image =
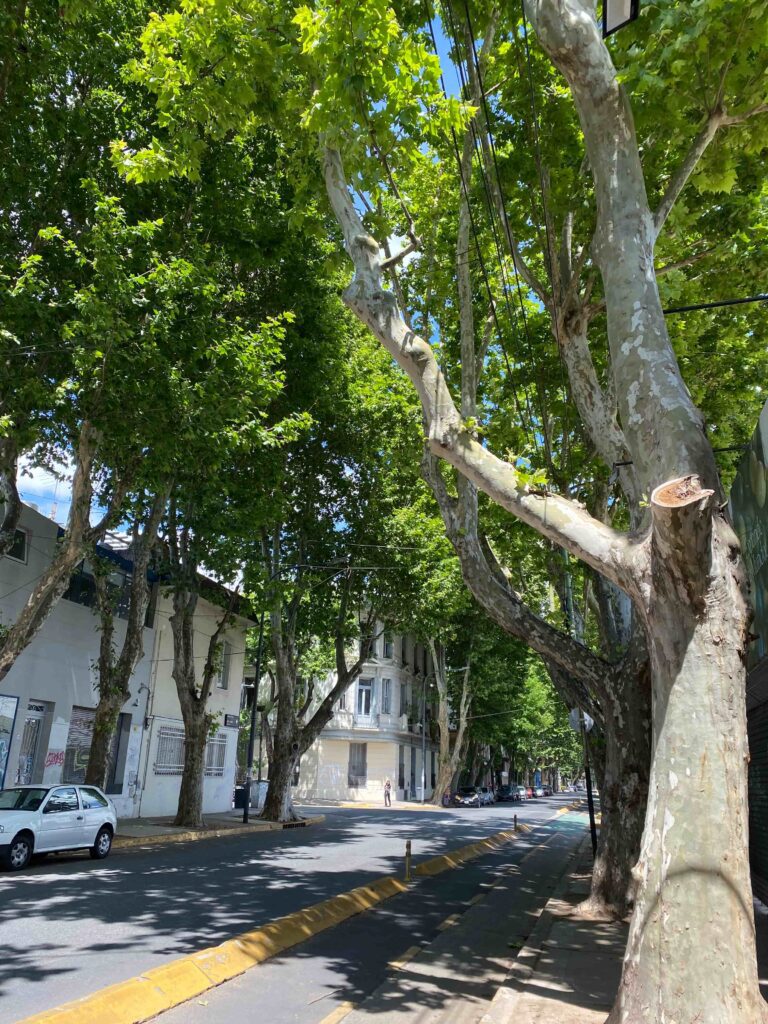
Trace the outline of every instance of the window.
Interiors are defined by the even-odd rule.
[[[97,790],[88,788],[80,788],[80,796],[83,809],[95,809],[108,806],[108,802]]]
[[[172,726],[161,726],[158,731],[158,740],[154,766],[154,775],[182,775],[184,767],[184,727]]]
[[[77,793],[74,787],[54,789],[43,810],[43,813],[56,813],[70,811],[75,811],[79,809]]]
[[[414,641],[412,655],[412,659],[413,671],[418,674],[419,668],[419,646]]]
[[[230,665],[232,653],[232,648],[230,643],[226,641],[222,644],[221,659],[221,664],[217,674],[216,683],[216,687],[226,690],[229,685]]]
[[[398,761],[398,787],[403,790],[405,786],[405,759],[404,746],[399,744]]]
[[[346,704],[347,692],[345,689],[340,695],[338,699],[338,711],[346,711]]]
[[[226,757],[227,743],[227,738],[228,734],[224,732],[220,732],[208,739],[205,750],[205,764],[204,775],[207,777],[223,777]]]
[[[357,707],[357,715],[366,717],[371,715],[372,693],[372,678],[365,679],[361,678],[358,684]]]
[[[227,736],[226,732],[221,732],[210,738],[206,743],[204,777],[223,777],[226,754]]]
[[[407,689],[407,684],[401,682],[400,687],[400,703],[399,714],[401,717],[407,715],[408,708]]]
[[[389,715],[391,714],[391,679],[387,678],[383,678],[381,684],[381,710],[382,714]]]
[[[26,563],[27,559],[27,546],[28,536],[25,530],[20,529],[16,529],[14,535],[14,539],[10,546],[6,552],[7,557],[21,562]]]
[[[130,739],[131,715],[126,713],[120,713],[111,746],[109,757],[109,767],[105,791],[109,794],[122,794],[128,746]]]
[[[383,654],[385,659],[392,659],[394,656],[394,641],[391,634],[385,634],[383,642]]]
[[[436,783],[436,758],[435,753],[433,750],[431,753],[431,786],[434,791]]]
[[[366,785],[367,781],[367,744],[363,743],[350,743],[348,774],[348,785],[353,788]]]
[[[89,757],[95,720],[95,709],[73,706],[71,715],[63,765],[62,782],[79,783],[84,783]]]

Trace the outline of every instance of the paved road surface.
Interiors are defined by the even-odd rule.
[[[234,1021],[256,1020],[279,1024],[337,1024],[349,1003],[359,1007],[343,1019],[345,1024],[477,1024],[503,980],[518,947],[524,943],[577,843],[585,837],[586,815],[574,815],[537,828],[496,853],[423,882],[414,889],[340,925],[206,993],[159,1016],[157,1024],[230,1024]],[[406,950],[432,944],[396,973],[387,964],[401,962]],[[450,917],[458,918],[456,927],[444,927]],[[490,888],[497,881],[508,890]]]
[[[412,839],[415,861],[468,843],[509,826],[513,812],[531,823],[547,819],[567,799],[549,798],[538,802],[437,812],[331,809],[324,826],[114,852],[105,863],[96,863],[83,854],[53,857],[21,873],[0,875],[0,1024],[7,1024],[137,974],[191,951],[210,945],[379,876],[401,871],[405,839]]]

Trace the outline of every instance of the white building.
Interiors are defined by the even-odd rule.
[[[423,784],[426,800],[431,797],[437,773],[438,745],[435,741],[433,703],[435,694],[431,658],[425,647],[409,636],[395,636],[385,633],[376,638],[370,657],[359,677],[338,703],[333,718],[301,760],[298,781],[294,795],[297,800],[325,799],[330,800],[383,802],[383,787],[387,778],[392,782],[392,800],[421,800]],[[326,694],[335,679],[330,675],[322,689]]]
[[[97,697],[98,618],[93,608],[94,586],[87,559],[72,578],[68,590],[52,611],[39,633],[0,683],[0,787],[21,783],[82,782],[87,764]],[[183,726],[172,670],[171,604],[155,578],[144,633],[144,655],[133,673],[130,697],[121,710],[113,748],[107,789],[121,817],[164,816],[175,814],[183,761]],[[239,706],[244,657],[246,620],[241,618],[225,632],[222,665],[209,705],[220,727],[207,745],[204,791],[204,812],[227,810],[231,804],[236,761]],[[0,560],[0,625],[13,622],[34,585],[50,561],[60,531],[57,524],[25,504],[12,550]],[[201,673],[209,641],[223,610],[201,596],[195,616],[196,655]],[[126,595],[131,569],[126,538],[111,534],[100,552],[115,564],[111,582]],[[119,650],[124,636],[126,599],[119,604],[115,625],[115,644]]]

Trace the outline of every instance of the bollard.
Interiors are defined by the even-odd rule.
[[[516,813],[514,816],[514,831],[517,832],[518,830],[518,821]]]
[[[407,883],[411,881],[411,840],[406,840],[405,863],[405,875],[404,879]]]

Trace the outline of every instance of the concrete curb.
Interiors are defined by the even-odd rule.
[[[384,876],[370,883],[288,915],[215,946],[204,949],[82,998],[25,1019],[17,1024],[138,1024],[193,998],[331,927],[409,889],[407,883],[393,876]],[[520,824],[517,832],[508,830],[493,834],[485,839],[420,863],[412,870],[415,876],[432,876],[461,865],[486,853],[494,851],[520,833],[531,831],[531,826]]]
[[[592,841],[588,831],[571,853],[555,888],[550,898],[544,907],[526,941],[525,946],[521,948],[504,981],[495,994],[487,1011],[480,1019],[479,1024],[507,1024],[514,1019],[515,1004],[525,992],[525,986],[534,973],[538,961],[543,951],[544,943],[549,935],[555,915],[554,908],[568,891],[573,865],[581,855],[587,843]],[[515,989],[509,986],[509,982],[515,983]]]
[[[325,821],[325,815],[319,815],[297,821],[281,823],[275,822],[261,822],[239,826],[225,827],[220,829],[192,830],[179,833],[170,833],[144,837],[116,835],[112,846],[116,849],[123,849],[161,844],[176,843],[233,836],[245,834],[304,827],[310,825],[319,824]]]

